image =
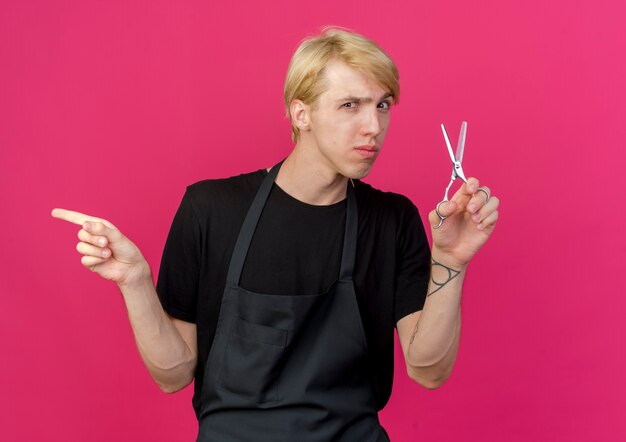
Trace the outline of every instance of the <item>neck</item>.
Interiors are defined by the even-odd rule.
[[[337,173],[327,164],[309,153],[310,150],[303,149],[301,145],[296,145],[294,149],[284,162],[276,179],[276,184],[291,196],[305,203],[313,205],[329,205],[343,200],[346,196],[347,178]]]

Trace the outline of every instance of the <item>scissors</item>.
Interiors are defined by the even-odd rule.
[[[451,187],[455,180],[458,178],[467,183],[467,179],[462,168],[462,163],[467,127],[467,122],[462,122],[456,153],[453,153],[452,147],[444,125],[442,122],[441,127],[448,151],[453,164],[451,179],[447,187],[446,186],[444,197],[442,201],[438,203],[435,210],[440,220],[439,224],[433,228],[437,229],[440,228],[447,216],[442,215],[439,210],[440,206],[445,202],[449,201],[448,195]]]

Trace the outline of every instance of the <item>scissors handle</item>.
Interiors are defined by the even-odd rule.
[[[447,217],[442,215],[439,210],[440,207],[440,205],[447,201],[440,201],[437,205],[435,211],[440,220],[437,226],[434,227],[434,229],[438,229],[442,226],[443,222]]]
[[[455,181],[457,177],[455,174],[453,174],[448,185],[447,186],[445,190],[443,202],[445,202],[449,201],[449,191]]]
[[[435,227],[433,228],[437,229],[440,228],[447,216],[443,216],[440,212],[439,209],[441,205],[442,204],[449,201],[449,191],[452,185],[456,179],[457,177],[453,171],[450,182],[449,183],[445,190],[445,192],[443,200],[438,203],[435,210],[440,220],[439,224]]]

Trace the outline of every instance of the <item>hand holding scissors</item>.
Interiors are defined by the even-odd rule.
[[[432,256],[439,261],[455,269],[463,269],[488,239],[493,231],[499,216],[499,200],[497,196],[492,196],[489,188],[484,186],[480,187],[479,179],[472,177],[466,177],[462,164],[467,126],[465,121],[462,125],[456,152],[453,152],[448,135],[443,124],[441,126],[448,150],[453,166],[451,178],[445,190],[444,198],[429,214],[429,222],[432,229],[439,229],[432,231]],[[452,185],[457,179],[464,181],[463,185],[452,195],[448,196]],[[444,227],[444,222],[446,218],[450,218]]]
[[[467,127],[467,122],[462,122],[457,148],[455,153],[453,153],[452,147],[446,130],[444,124],[441,124],[443,134],[449,154],[453,164],[452,173],[450,181],[446,188],[443,200],[438,203],[435,210],[440,220],[439,224],[433,228],[437,229],[440,228],[447,216],[442,215],[440,211],[440,206],[444,203],[449,201],[449,191],[454,181],[458,178],[467,183],[467,179],[462,168],[462,164]],[[485,193],[487,202],[489,201],[490,197],[489,191],[483,187],[479,187],[478,190]]]

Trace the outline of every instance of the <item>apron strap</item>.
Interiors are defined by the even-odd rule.
[[[241,274],[251,241],[262,212],[271,190],[275,179],[282,164],[282,162],[273,167],[263,181],[249,209],[238,236],[231,259],[226,282],[227,286],[235,286],[239,284]]]
[[[252,239],[263,210],[281,166],[282,161],[271,169],[263,181],[249,209],[238,236],[231,259],[226,280],[226,286],[238,286],[243,268]],[[351,180],[348,180],[347,201],[347,212],[340,275],[341,280],[352,279],[355,260],[358,224],[358,216],[354,186]]]
[[[355,258],[357,245],[358,217],[358,213],[354,185],[351,179],[349,179],[347,189],[347,209],[346,222],[342,255],[341,267],[339,277],[340,280],[352,280],[355,262]]]

